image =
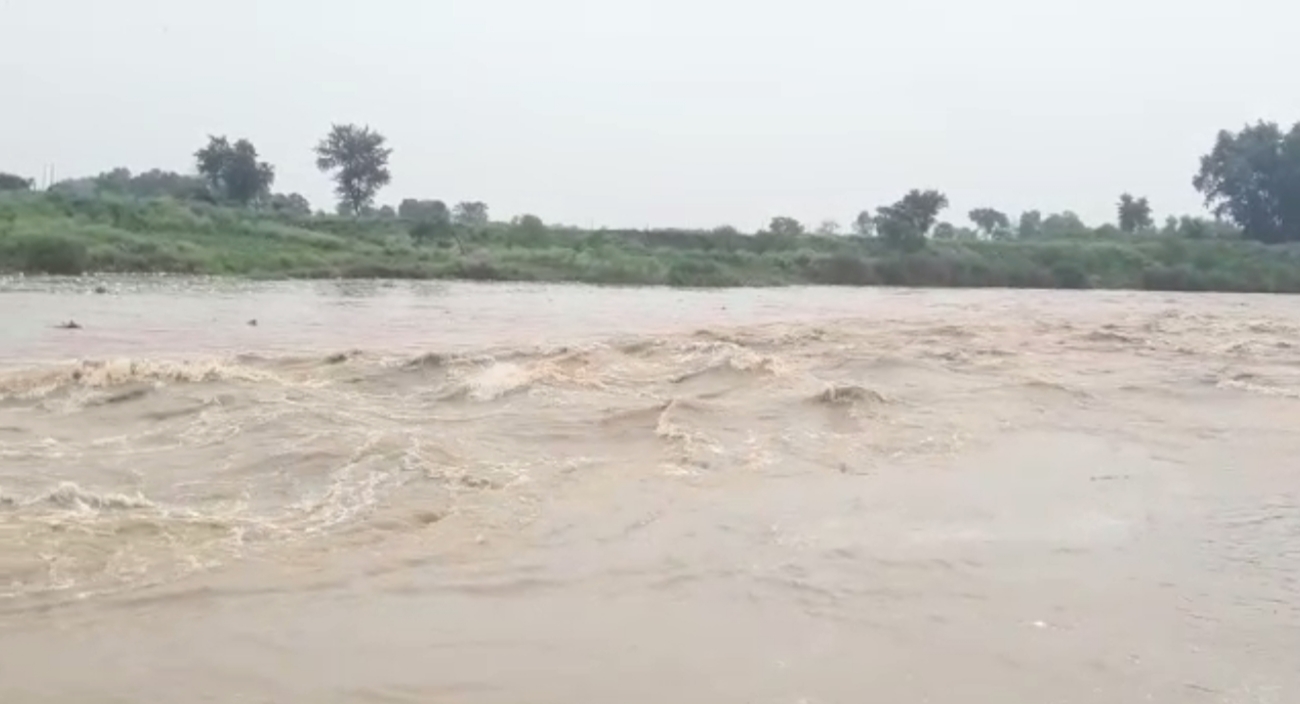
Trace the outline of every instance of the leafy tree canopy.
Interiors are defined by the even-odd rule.
[[[452,214],[453,222],[463,227],[472,228],[482,228],[490,223],[488,205],[478,201],[459,202],[454,208]]]
[[[198,173],[206,182],[214,197],[243,205],[258,201],[268,196],[275,179],[275,170],[269,163],[258,161],[258,152],[250,141],[241,138],[232,145],[225,136],[210,136],[207,145],[194,153]]]
[[[1010,219],[1006,214],[991,208],[980,208],[969,211],[968,217],[986,236],[993,237],[1010,228]]]
[[[354,215],[362,214],[371,206],[379,190],[391,181],[388,163],[392,150],[385,146],[386,138],[369,127],[350,124],[334,124],[325,138],[320,141],[315,149],[317,168],[324,172],[332,172],[336,184],[335,191],[340,199],[340,212],[349,212]]]
[[[1270,243],[1300,241],[1300,122],[1284,133],[1275,122],[1260,122],[1247,126],[1239,132],[1221,131],[1211,152],[1203,157],[1192,185],[1204,196],[1206,204],[1217,217],[1228,219],[1240,227],[1246,237]]]
[[[773,218],[770,222],[768,229],[770,233],[780,236],[799,236],[805,234],[805,228],[797,219],[785,216],[779,216]]]
[[[1136,198],[1130,194],[1126,193],[1121,195],[1117,208],[1119,227],[1122,232],[1129,234],[1149,229],[1153,226],[1152,210],[1147,198]]]
[[[907,251],[924,248],[926,235],[933,226],[939,213],[948,206],[947,196],[935,190],[922,191],[914,189],[893,205],[878,208],[875,220],[877,229],[881,237],[892,247]]]
[[[407,198],[400,203],[397,211],[398,217],[407,220],[440,223],[451,223],[451,213],[446,203],[440,200],[420,200]]]
[[[10,173],[0,172],[0,191],[25,191],[30,190],[33,186],[33,181],[29,179]]]

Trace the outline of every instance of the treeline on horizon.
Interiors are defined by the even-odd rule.
[[[968,212],[969,226],[942,220],[948,196],[936,190],[912,189],[895,203],[859,213],[846,233],[834,220],[809,228],[792,217],[776,216],[765,229],[751,235],[726,226],[708,230],[588,230],[548,224],[532,214],[494,223],[486,203],[412,199],[376,207],[376,197],[391,180],[387,139],[368,127],[336,124],[315,148],[316,167],[332,176],[338,201],[334,214],[315,210],[302,195],[274,192],[275,170],[248,140],[213,136],[193,154],[195,169],[190,175],[156,170],[135,174],[122,167],[96,176],[59,181],[38,192],[32,179],[0,172],[0,270],[60,274],[151,271],[272,276],[372,276],[571,281],[599,283],[713,286],[807,283],[958,286],[1085,287],[1300,292],[1300,260],[1293,248],[1269,246],[1300,242],[1300,123],[1287,131],[1261,121],[1237,132],[1221,131],[1192,181],[1215,217],[1171,216],[1157,227],[1148,199],[1123,193],[1116,202],[1116,221],[1092,228],[1073,213],[1024,212],[1015,218],[988,206]]]

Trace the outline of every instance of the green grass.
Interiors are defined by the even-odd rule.
[[[587,231],[555,227],[540,232],[499,224],[418,245],[409,235],[410,223],[394,219],[317,216],[293,218],[192,202],[31,193],[0,196],[0,271],[47,274],[168,272],[270,278],[418,278],[569,282],[601,284],[701,287],[809,284],[964,287],[1093,288],[1300,293],[1300,250],[1235,240],[1196,240],[1156,236],[1007,241],[931,241],[924,250],[907,254],[888,251],[880,241],[843,237],[754,235],[677,231]]]

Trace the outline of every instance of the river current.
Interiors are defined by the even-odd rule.
[[[1300,701],[1300,300],[1295,297],[1094,292],[896,290],[809,288],[716,291],[380,282],[258,283],[171,278],[0,279],[0,702],[646,703],[1166,703],[1279,704]]]

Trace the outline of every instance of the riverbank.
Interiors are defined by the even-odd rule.
[[[273,214],[179,201],[82,198],[43,193],[7,196],[0,201],[0,272],[34,274],[129,273],[175,273],[272,278],[377,278],[485,280],[714,287],[806,284],[953,287],[1083,288],[1300,293],[1300,250],[1232,240],[1197,240],[1157,236],[1004,241],[932,241],[921,252],[891,252],[878,240],[836,236],[748,234],[725,232],[585,230],[496,223],[480,229],[447,228],[416,240],[414,224],[395,218],[351,218]]]

